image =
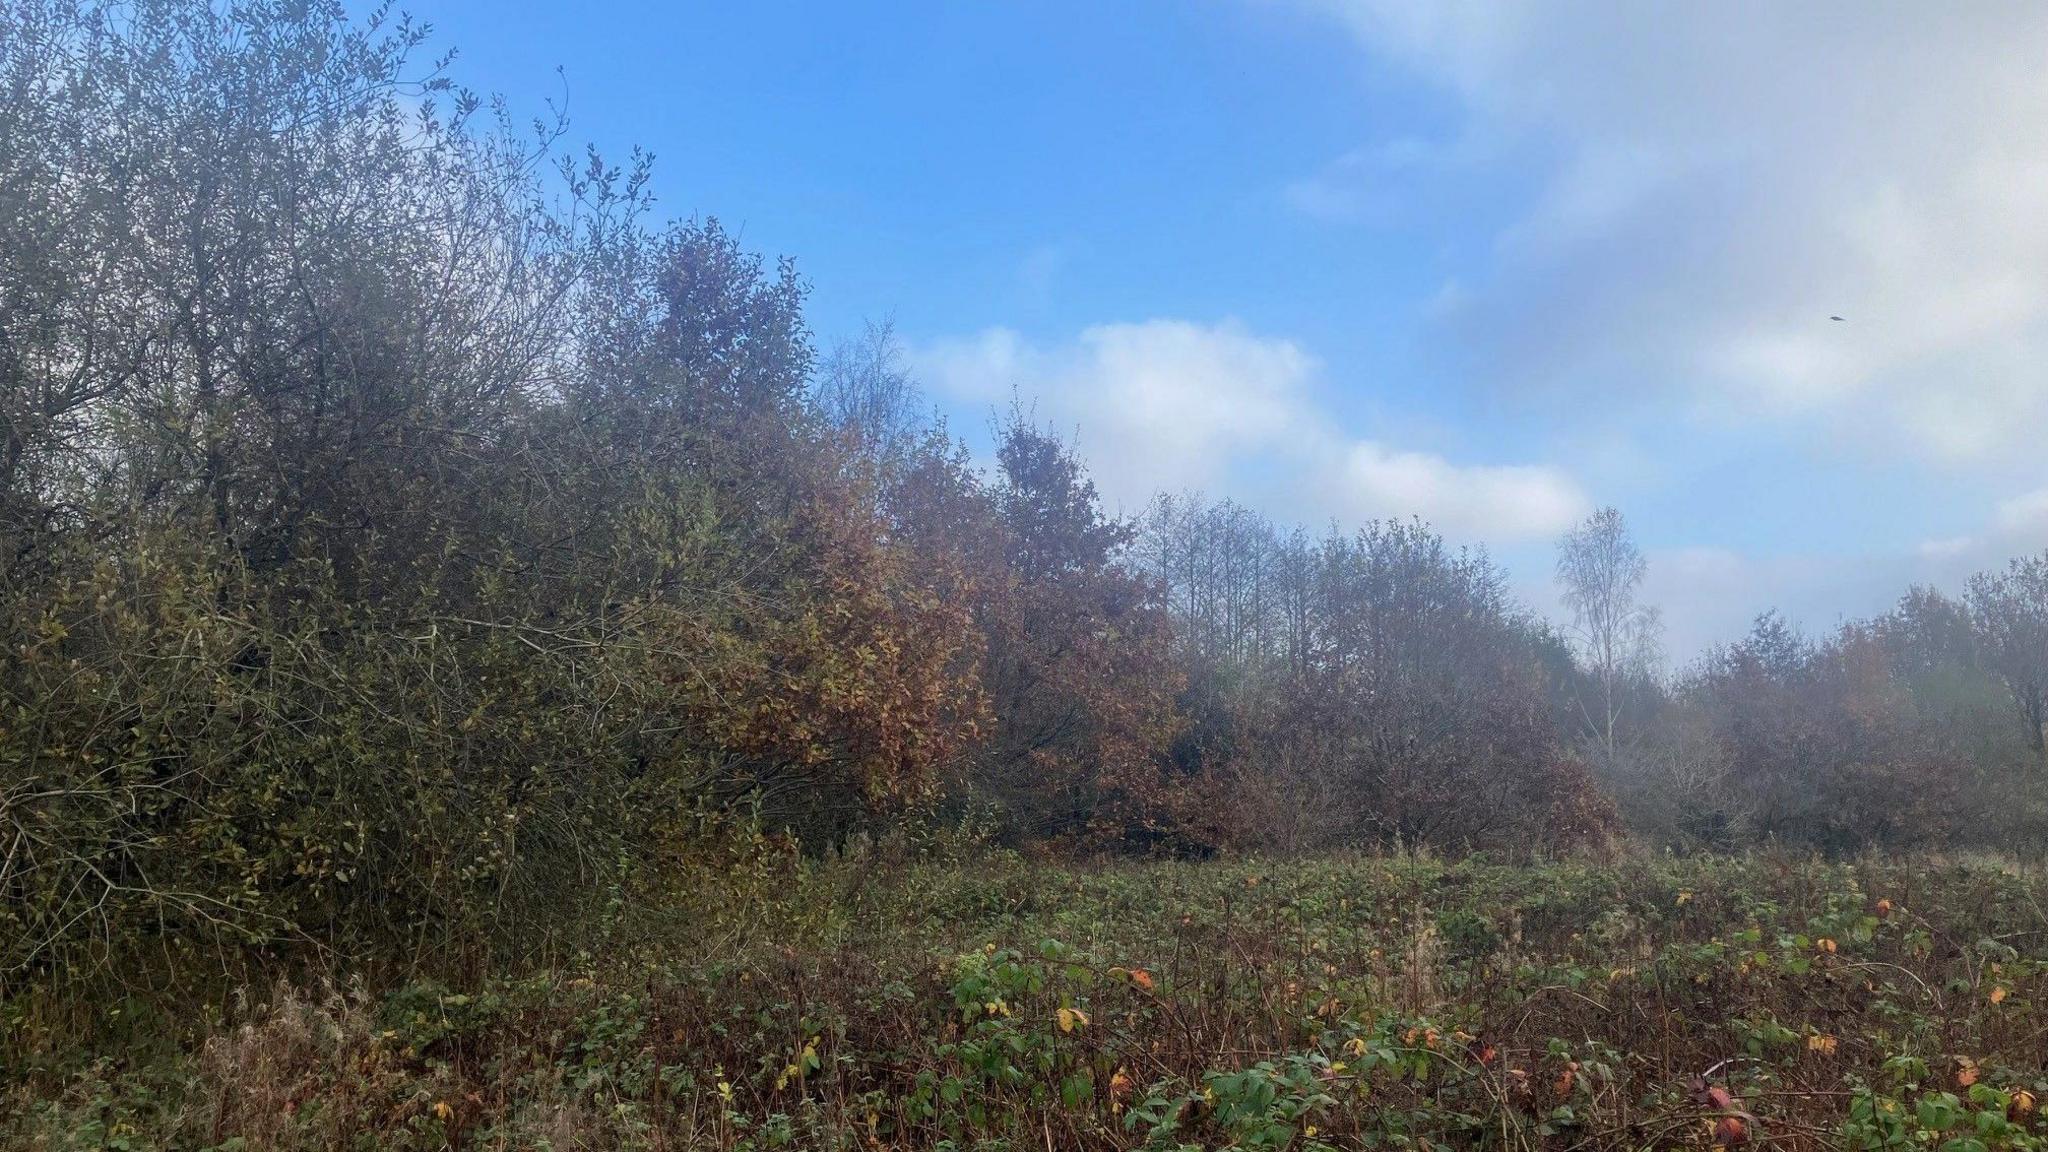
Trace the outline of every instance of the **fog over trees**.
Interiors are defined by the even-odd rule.
[[[1228,499],[1168,492],[1131,520],[1107,514],[1071,445],[1019,406],[998,419],[991,471],[926,406],[886,322],[837,347],[816,346],[796,264],[755,255],[717,221],[659,218],[647,159],[568,152],[565,122],[527,124],[451,82],[403,19],[348,20],[339,4],[33,1],[0,5],[0,654],[0,983],[166,949],[359,947],[400,959],[446,950],[545,953],[701,843],[706,824],[741,816],[811,852],[910,827],[971,827],[1030,854],[1200,856],[1408,846],[1514,855],[1788,845],[1825,854],[1914,846],[2035,851],[2048,842],[2048,552],[2017,558],[1959,592],[1906,588],[1893,611],[1808,636],[1774,614],[1684,668],[1664,669],[1641,555],[1619,510],[1603,509],[1559,541],[1556,575],[1570,618],[1547,622],[1511,597],[1499,566],[1414,519],[1319,527],[1275,522]]]

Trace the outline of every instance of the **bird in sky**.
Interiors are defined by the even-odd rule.
[[[1837,315],[1830,315],[1829,320],[1837,322],[1846,322],[1844,317]]]

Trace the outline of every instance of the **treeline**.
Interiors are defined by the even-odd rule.
[[[2037,856],[2048,843],[2048,762],[2043,755],[2044,690],[2048,690],[2048,552],[1975,577],[1961,599],[1915,587],[1888,613],[1809,638],[1771,612],[1759,617],[1748,635],[1707,654],[1668,685],[1638,683],[1606,775],[1636,830],[1659,841],[1694,848],[1725,849],[1773,840],[1838,854],[1871,849],[1972,848]]]
[[[1660,617],[1637,597],[1647,566],[1617,511],[1602,509],[1560,542],[1557,574],[1569,618],[1556,626],[1516,609],[1485,556],[1453,552],[1421,525],[1382,524],[1318,537],[1280,527],[1235,503],[1185,495],[1155,501],[1134,556],[1160,586],[1173,617],[1175,654],[1188,679],[1183,762],[1228,770],[1259,847],[1301,849],[1400,839],[1462,849],[1592,844],[1616,826],[1648,844],[1683,850],[1732,850],[1773,843],[1826,853],[1956,847],[2035,853],[2048,844],[2048,752],[2048,552],[1973,578],[1961,599],[1915,587],[1890,612],[1810,638],[1770,611],[1747,634],[1668,675],[1659,648]]]
[[[1729,846],[1777,836],[1828,848],[1941,840],[1973,803],[2004,818],[2012,736],[2004,656],[2039,639],[1995,639],[1992,614],[1927,598],[1909,625],[1873,625],[1818,645],[1763,632],[1670,687],[1644,669],[1595,675],[1585,647],[1514,605],[1497,567],[1411,522],[1309,538],[1226,505],[1166,498],[1138,522],[1109,516],[1063,441],[1012,409],[988,475],[920,404],[885,328],[820,356],[803,319],[804,285],[790,264],[765,265],[713,221],[657,222],[645,158],[560,160],[561,121],[522,127],[417,56],[424,30],[380,14],[356,23],[335,3],[0,1],[0,814],[0,991],[146,957],[170,970],[249,948],[447,962],[563,950],[716,845],[703,830],[738,812],[813,848],[876,830],[969,823],[1032,852],[1182,854],[1414,844],[1521,852],[1604,846],[1620,828],[1602,776],[1641,826],[1674,843]],[[1583,723],[1597,682],[1608,723],[1595,743]],[[2042,615],[2038,570],[2012,594]]]
[[[1573,658],[1562,640],[1509,597],[1504,574],[1483,554],[1453,549],[1420,522],[1389,522],[1313,537],[1301,529],[1283,530],[1233,502],[1164,495],[1148,511],[1134,558],[1159,587],[1174,621],[1174,652],[1189,684],[1182,699],[1191,724],[1175,750],[1180,763],[1223,774],[1234,783],[1237,842],[1269,850],[1308,850],[1400,842],[1456,849],[1572,847],[1603,842],[1614,826],[1611,809],[1554,719],[1553,701],[1569,689]]]

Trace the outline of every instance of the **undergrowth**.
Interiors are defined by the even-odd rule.
[[[545,971],[375,985],[339,969],[190,1006],[108,998],[82,1013],[23,998],[9,1005],[1,1145],[37,1149],[574,1149],[1648,1148],[1691,1147],[2034,1149],[2048,1143],[2035,1101],[2048,1095],[2048,923],[2042,879],[1996,862],[1891,861],[1839,864],[1767,857],[1518,865],[1405,857],[1047,867],[1000,854],[927,861],[807,860],[767,845],[717,866],[674,870],[659,890],[620,901],[588,952]]]

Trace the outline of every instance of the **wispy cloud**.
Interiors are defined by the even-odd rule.
[[[1076,246],[1068,242],[1039,244],[1030,248],[1016,263],[1016,279],[1028,303],[1041,306],[1052,298],[1057,281],[1076,256]]]
[[[1915,550],[1918,555],[1926,559],[1942,560],[1967,554],[1979,543],[1975,537],[1964,535],[1928,539],[1919,543]]]
[[[1435,180],[1476,165],[1483,157],[1466,137],[1438,140],[1414,136],[1403,136],[1344,153],[1313,174],[1290,181],[1281,189],[1284,201],[1299,212],[1327,220],[1396,223],[1406,214],[1407,196],[1419,182]]]
[[[1620,472],[1551,444],[1625,511],[1660,506],[1650,577],[1681,656],[1738,633],[1755,612],[1776,606],[1812,628],[1882,609],[1915,580],[1954,587],[1969,573],[2048,544],[2048,468],[2038,446],[2048,419],[2048,67],[2048,6],[2009,0],[1944,9],[1851,0],[1652,6],[1565,0],[1296,0],[1352,33],[1376,78],[1409,77],[1448,102],[1440,137],[1403,146],[1412,157],[1457,159],[1456,165],[1403,163],[1368,140],[1285,189],[1286,203],[1312,219],[1342,222],[1365,210],[1383,218],[1483,187],[1492,195],[1484,245],[1446,225],[1460,253],[1419,313],[1464,386],[1489,392],[1519,412],[1570,412],[1575,443],[1661,445],[1667,456]],[[1739,543],[1684,536],[1689,511],[1728,497],[1688,455],[1688,429],[1702,441],[1784,444],[1783,455],[1743,458],[1774,473],[1784,503]],[[1797,526],[1830,527],[1847,474],[1881,477],[1888,492],[1913,475],[1957,497],[1950,510],[1921,507],[1899,536],[1844,549],[1808,543]],[[1707,480],[1684,493],[1657,489],[1659,473]],[[1532,566],[1522,585],[1539,604],[1546,595]]]
[[[1352,29],[1375,61],[1410,70],[1457,98],[1466,116],[1453,138],[1419,153],[1467,155],[1490,148],[1543,157],[1521,213],[1498,235],[1493,264],[1463,282],[1469,296],[1449,334],[1482,350],[1497,382],[1562,390],[1675,390],[1705,410],[1798,423],[1832,436],[1844,427],[1951,468],[2030,453],[2048,409],[2048,74],[2039,57],[2048,36],[2048,6],[2003,2],[1943,10],[1940,20],[1909,4],[1739,2],[1675,7],[1497,0],[1418,5],[1390,0],[1306,0]],[[1377,190],[1390,171],[1366,149],[1289,191],[1296,206],[1325,213]]]

